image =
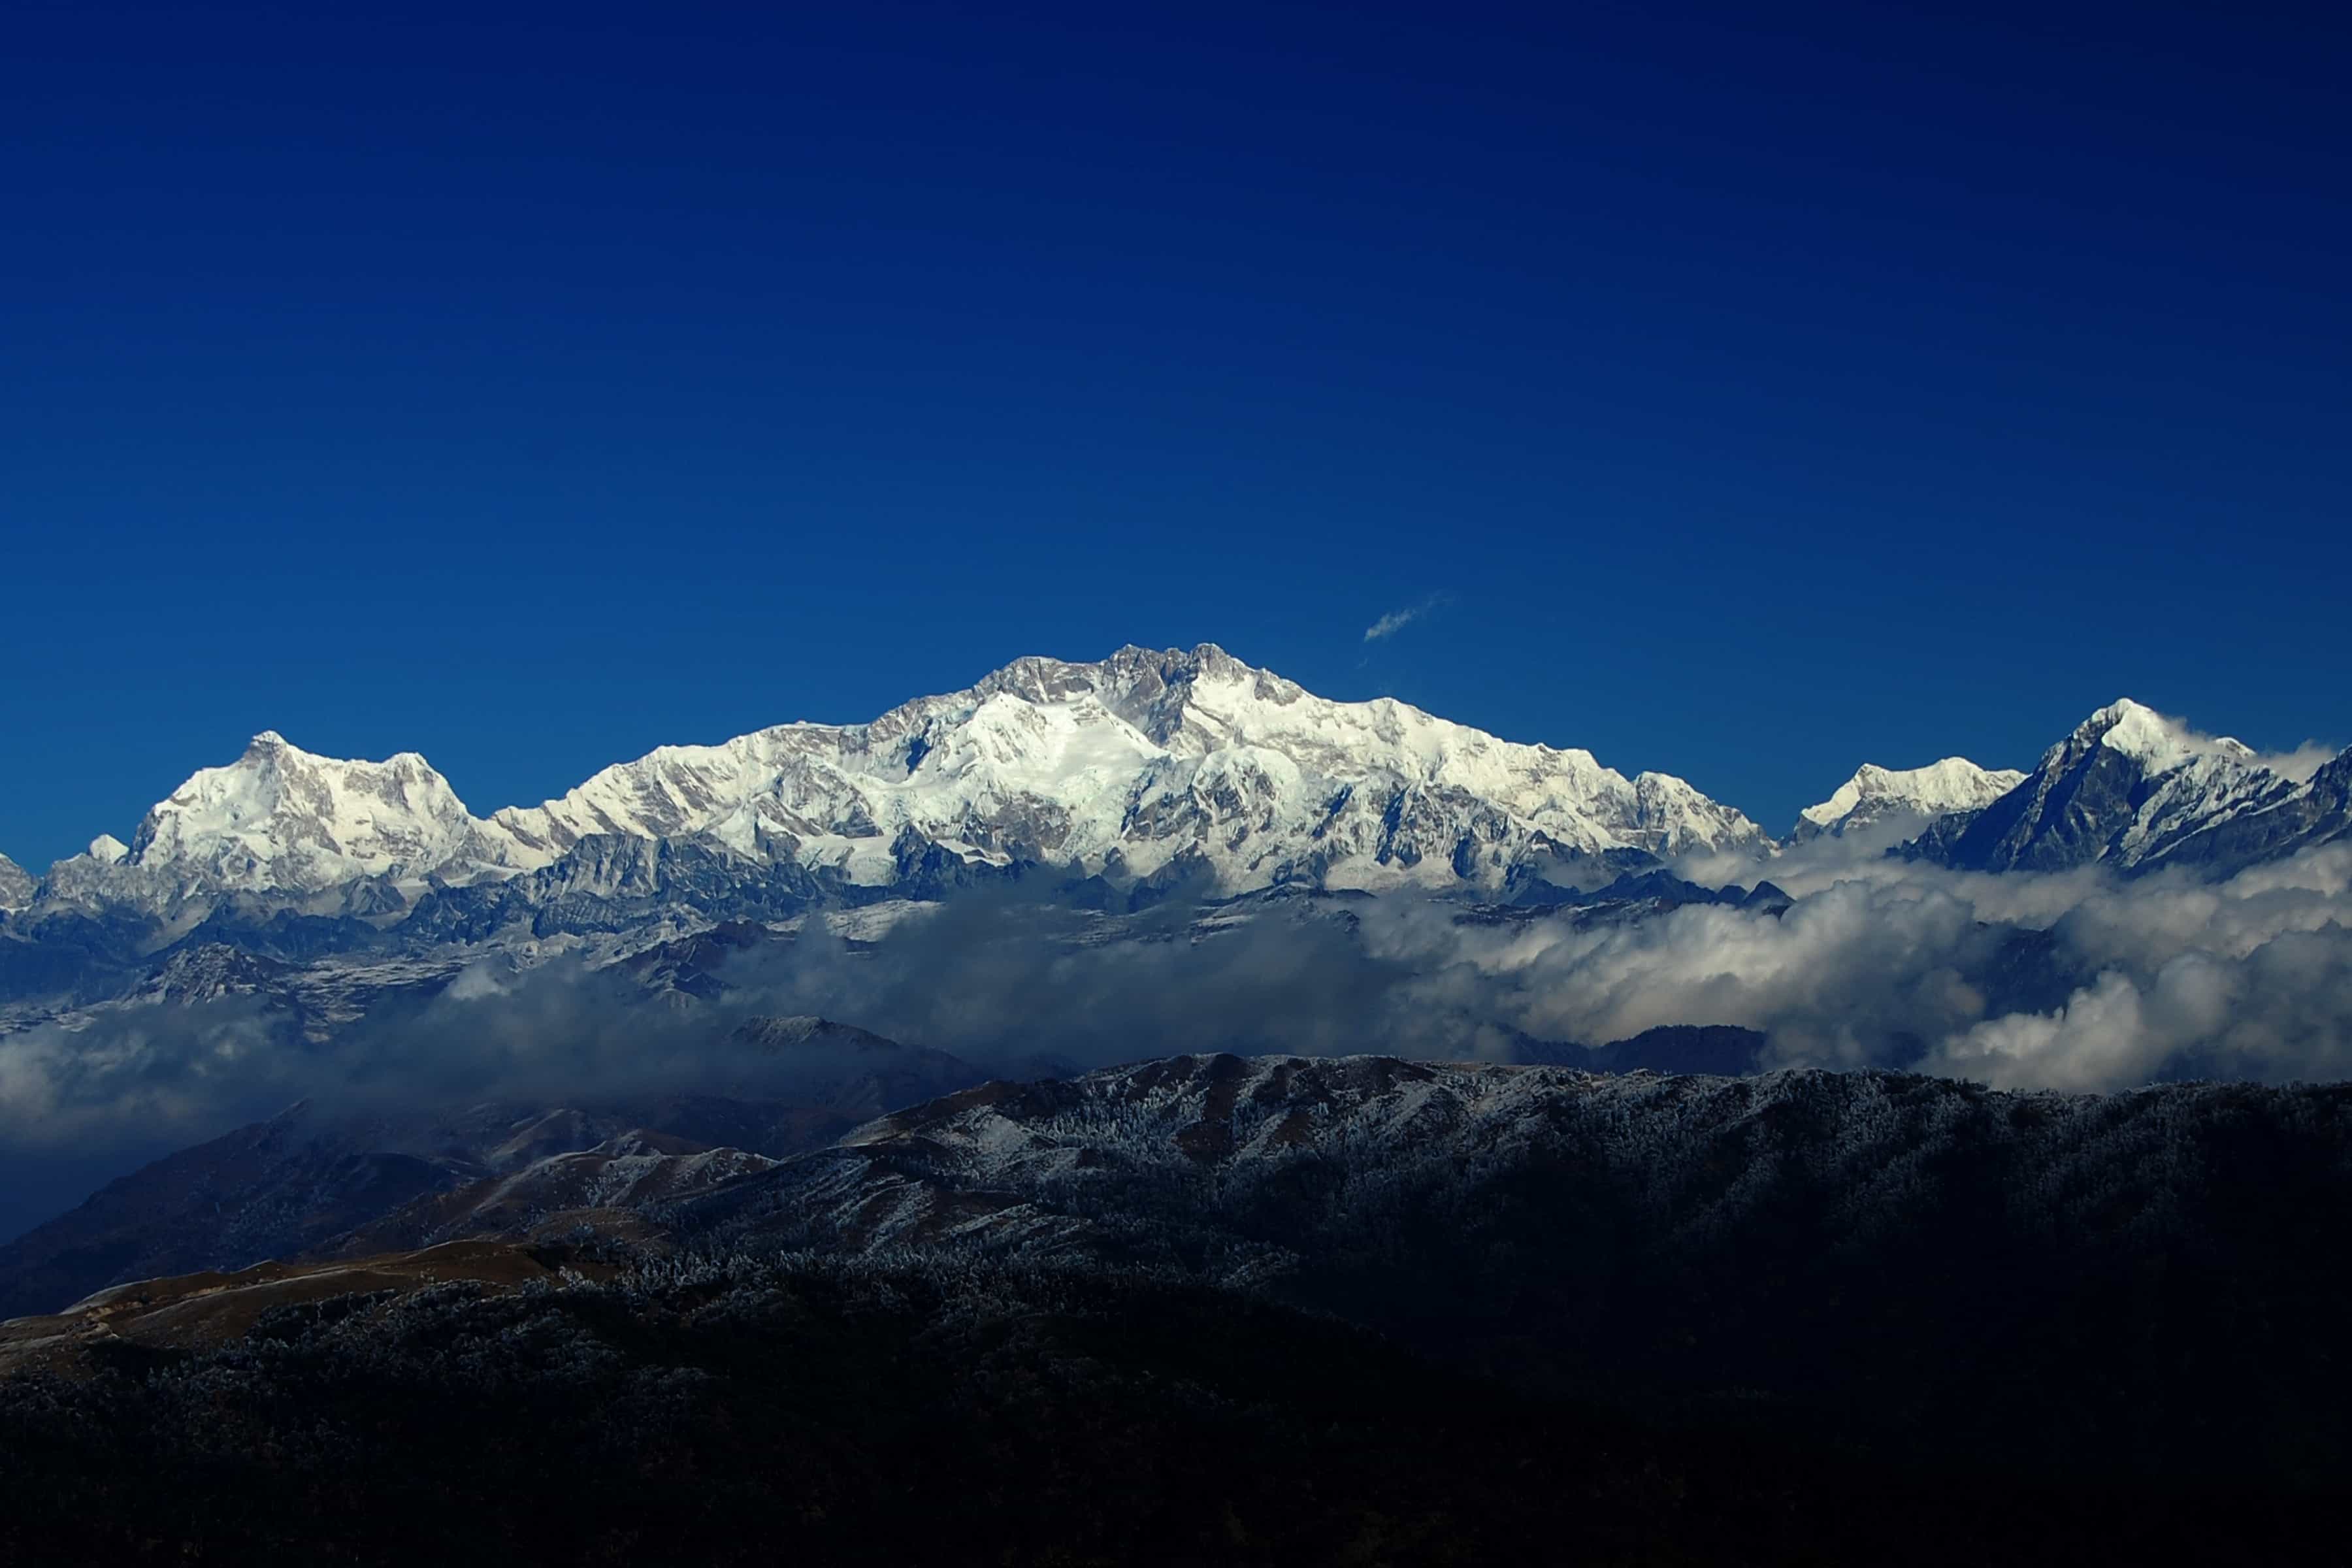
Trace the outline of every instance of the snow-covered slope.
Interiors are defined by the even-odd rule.
[[[1664,773],[1623,777],[1582,751],[1514,744],[1391,700],[1331,702],[1206,644],[1189,651],[1126,648],[1096,664],[1024,658],[963,691],[913,701],[865,726],[782,725],[709,747],[668,747],[600,773],[556,802],[498,813],[492,824],[525,853],[553,858],[589,837],[709,837],[750,858],[792,860],[868,886],[896,879],[908,837],[972,862],[1042,861],[1123,877],[1147,877],[1179,864],[1200,868],[1228,892],[1300,879],[1343,886],[1471,882],[1485,886],[1614,851],[1660,855],[1760,844],[1765,837],[1748,818]]]
[[[458,883],[517,868],[516,847],[471,816],[443,776],[414,752],[376,762],[333,759],[304,751],[266,731],[228,765],[203,769],[150,810],[127,847],[109,836],[94,841],[88,852],[54,867],[48,880],[52,896],[163,910],[193,897],[245,891],[315,896],[377,879],[421,885],[430,876]]]
[[[1538,880],[1589,887],[1677,855],[1769,848],[1755,822],[1666,773],[1619,774],[1582,750],[1514,743],[1395,701],[1334,702],[1204,644],[1191,650],[1125,648],[1097,663],[1023,658],[964,690],[911,701],[866,724],[783,724],[713,745],[667,747],[602,772],[557,800],[476,818],[439,773],[412,752],[374,763],[320,757],[264,732],[231,764],[199,771],[145,816],[128,845],[107,836],[53,867],[13,923],[36,926],[52,910],[129,910],[182,933],[226,907],[245,921],[285,912],[383,928],[409,921],[413,940],[470,942],[503,931],[618,931],[671,917],[765,918],[822,901],[924,897],[1042,865],[1123,887],[1185,882],[1228,895],[1285,885],[1517,891]],[[1908,772],[1866,767],[1800,820],[1797,837],[1866,830],[1891,839],[1934,821],[1909,853],[1990,868],[2269,858],[2339,833],[2352,804],[2352,762],[2299,782],[2272,770],[2237,742],[2207,738],[2128,700],[2095,713],[2029,776],[1986,770],[1958,757]]]
[[[612,877],[576,863],[638,865],[630,845],[672,845],[713,884],[755,871],[791,891],[938,885],[1034,862],[1126,881],[1183,877],[1230,893],[1297,881],[1346,888],[1501,886],[1535,878],[1608,879],[1623,863],[1769,843],[1755,823],[1668,774],[1620,775],[1583,751],[1511,743],[1392,700],[1333,702],[1206,644],[1187,651],[1128,647],[1097,663],[1023,658],[965,690],[912,701],[865,725],[785,724],[708,746],[673,746],[604,770],[560,799],[476,819],[440,774],[415,752],[375,763],[322,758],[265,732],[232,764],[202,770],[148,814],[127,847],[110,838],[53,868],[43,890],[52,903],[170,913],[225,897],[272,894],[317,913],[371,919],[397,915],[423,890],[542,874],[516,887],[516,897],[572,898]]]
[[[1788,842],[1800,843],[1825,835],[1843,837],[1853,831],[1892,824],[1897,818],[1916,826],[1950,813],[1980,810],[2025,780],[2025,773],[2015,770],[1988,770],[1964,758],[1948,757],[1927,766],[1907,770],[1892,770],[1866,763],[1825,801],[1802,810]]]
[[[1907,854],[1971,869],[2061,869],[2099,862],[2130,873],[2180,864],[2226,871],[2341,836],[2347,828],[2347,785],[2352,783],[2352,751],[2302,781],[2268,766],[2249,748],[2234,739],[2206,735],[2126,698],[2095,712],[2044,756],[2026,779],[1971,819],[1950,818],[1905,847]]]
[[[34,894],[34,882],[30,876],[6,855],[0,855],[0,913],[14,911],[29,904]]]
[[[429,873],[466,875],[510,863],[509,847],[483,829],[441,775],[415,752],[402,752],[382,763],[330,759],[298,749],[275,733],[265,731],[229,766],[202,770],[148,814],[131,844],[130,859],[135,865],[180,868],[217,886],[316,892],[367,877],[421,879]]]

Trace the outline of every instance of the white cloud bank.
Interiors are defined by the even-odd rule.
[[[730,960],[724,1007],[644,1005],[623,977],[552,964],[493,984],[459,984],[408,1016],[372,1021],[326,1045],[300,1045],[255,1000],[112,1011],[77,1029],[53,1023],[0,1037],[0,1155],[181,1146],[308,1095],[456,1100],[673,1089],[721,1067],[710,1051],[741,1013],[820,1013],[1014,1076],[1196,1050],[1507,1058],[1527,1041],[1601,1046],[1669,1025],[1734,1025],[1763,1033],[1768,1065],[1919,1069],[2019,1088],[2100,1090],[2187,1076],[2271,1080],[2352,1079],[2352,844],[2331,846],[2211,885],[2165,876],[2125,882],[2098,872],[1981,876],[1846,855],[1832,840],[1818,853],[1743,864],[1745,883],[1764,873],[1797,897],[1780,917],[1714,904],[1588,930],[1559,915],[1501,925],[1462,922],[1458,906],[1405,899],[1282,904],[1204,937],[1191,908],[1150,912],[1132,940],[1101,942],[1096,917],[1041,900],[969,898],[901,922],[869,944],[840,942],[814,919],[801,941]]]

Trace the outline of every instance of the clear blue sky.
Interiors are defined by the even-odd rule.
[[[856,720],[1026,654],[1213,640],[1334,697],[1391,694],[1493,731],[1678,773],[1779,828],[1861,761],[2022,763],[2094,706],[2126,692],[2266,746],[2352,738],[2342,620],[2352,572],[2352,229],[2347,38],[2319,8],[1783,6],[1071,6],[485,7],[14,5],[0,65],[0,847],[37,868],[268,728],[341,755],[423,750],[478,811],[560,791],[610,760],[794,718]],[[1437,595],[1438,608],[1377,645],[1367,625]]]

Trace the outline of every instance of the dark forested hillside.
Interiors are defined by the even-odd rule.
[[[1061,1083],[976,1089],[876,1123],[846,1144],[660,1209],[661,1222],[698,1246],[1093,1257],[1251,1289],[1370,1325],[1433,1355],[1516,1381],[1711,1419],[1722,1413],[1846,1432],[1922,1455],[1997,1451],[2072,1473],[2233,1473],[2318,1481],[2352,1457],[2352,1369],[2335,1330],[2352,1289],[2341,1238],[2352,1233],[2352,1089],[2182,1085],[2105,1097],[2003,1094],[1952,1080],[1887,1074],[1782,1073],[1739,1080],[1345,1059],[1181,1058]]]
[[[2333,1500],[2352,1454],[2352,1361],[2338,1350],[2352,1212],[2352,1089],[2179,1085],[2113,1097],[2021,1096],[1906,1075],[1792,1073],[1722,1079],[1354,1058],[1180,1057],[1059,1081],[985,1084],[866,1124],[833,1146],[773,1161],[602,1150],[557,1155],[499,1202],[465,1198],[464,1245],[359,1258],[354,1247],[418,1244],[420,1217],[341,1237],[333,1261],[131,1287],[0,1333],[1,1546],[24,1560],[1162,1562],[2079,1563],[2182,1550],[2328,1561]]]
[[[956,1058],[813,1017],[752,1017],[709,1047],[719,1090],[604,1092],[563,1104],[491,1102],[370,1113],[307,1102],[122,1175],[74,1208],[0,1247],[0,1316],[54,1310],[109,1285],[143,1278],[232,1268],[320,1250],[345,1251],[356,1237],[380,1247],[412,1247],[487,1230],[478,1212],[489,1206],[520,1231],[551,1210],[611,1200],[633,1183],[579,1181],[581,1161],[596,1151],[628,1161],[649,1150],[681,1155],[713,1150],[769,1158],[820,1146],[879,1113],[980,1081],[983,1074]]]
[[[8,1458],[0,1555],[20,1562],[479,1563],[1600,1563],[2095,1561],[2203,1544],[2277,1554],[2315,1538],[2316,1502],[2212,1487],[2062,1486],[2015,1472],[1999,1457],[1937,1472],[1890,1468],[1853,1445],[1792,1445],[1724,1427],[1648,1428],[1629,1417],[1441,1368],[1342,1323],[1225,1292],[1121,1272],[1029,1265],[849,1265],[805,1260],[679,1263],[606,1285],[538,1286],[502,1295],[456,1283],[392,1300],[368,1294],[275,1312],[233,1346],[198,1353],[113,1345],[82,1378],[20,1377],[0,1384],[0,1451]]]

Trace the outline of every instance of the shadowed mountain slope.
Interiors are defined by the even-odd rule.
[[[739,1064],[691,1093],[606,1094],[576,1107],[508,1103],[356,1114],[309,1103],[150,1164],[110,1184],[75,1208],[0,1247],[0,1316],[52,1310],[110,1284],[204,1269],[231,1269],[332,1247],[350,1231],[415,1238],[383,1245],[420,1246],[447,1237],[519,1231],[555,1210],[650,1198],[826,1142],[880,1112],[979,1081],[983,1075],[954,1058],[815,1018],[757,1018],[741,1026],[712,1053],[714,1062]],[[731,1155],[716,1163],[688,1158],[722,1149]]]
[[[2337,1238],[2352,1226],[2352,1089],[2182,1085],[2105,1097],[2004,1094],[1949,1080],[1888,1074],[1778,1073],[1746,1080],[1345,1058],[1179,1058],[1049,1084],[993,1084],[884,1119],[824,1150],[648,1213],[685,1246],[1083,1258],[1257,1289],[1361,1321],[1456,1363],[1658,1408],[1769,1407],[1832,1430],[1874,1429],[1891,1447],[1942,1451],[1991,1442],[2057,1467],[2146,1472],[2210,1468],[2312,1479],[2352,1453],[2352,1380],[2332,1345],[2349,1279]]]
[[[566,1152],[590,1128],[511,1127],[518,1173],[405,1208],[474,1237],[416,1251],[385,1227],[341,1238],[357,1256],[115,1288],[66,1313],[0,1330],[0,1362],[47,1373],[0,1381],[0,1450],[34,1504],[0,1518],[0,1544],[87,1552],[111,1531],[249,1560],[573,1559],[593,1548],[734,1561],[994,1553],[1024,1560],[1263,1562],[2079,1562],[2201,1545],[2308,1559],[2352,1449],[2352,1375],[2336,1351],[2352,1213],[2352,1089],[2183,1085],[2103,1098],[2011,1094],[1906,1075],[1794,1073],[1723,1079],[1402,1060],[1187,1056],[1037,1084],[987,1083],[874,1120],[830,1147],[784,1157],[693,1151],[642,1132]],[[743,1540],[745,1508],[773,1526]]]

